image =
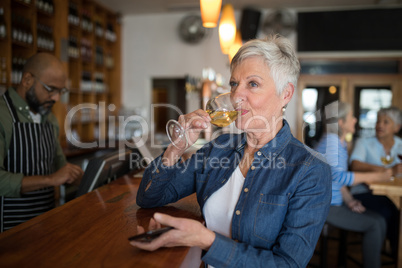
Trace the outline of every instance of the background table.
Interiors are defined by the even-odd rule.
[[[373,194],[378,195],[383,195],[387,196],[397,205],[398,209],[402,209],[402,178],[397,178],[393,181],[386,182],[380,183],[372,183],[368,186],[373,190]],[[398,253],[397,266],[395,267],[402,267],[402,215],[400,212],[399,240],[398,247]]]
[[[154,212],[158,211],[175,216],[202,220],[195,195],[190,196],[176,203],[159,208],[151,209],[141,209],[136,203],[136,195],[141,178],[126,175],[111,183],[67,203],[16,227],[0,234],[0,267],[155,267],[180,267],[182,263],[188,261],[189,247],[164,248],[153,252],[140,250],[130,245],[127,238],[136,234],[136,224],[146,227]]]

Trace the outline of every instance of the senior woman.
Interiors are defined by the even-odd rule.
[[[402,165],[401,161],[397,156],[402,154],[402,139],[395,135],[400,129],[402,122],[402,117],[401,112],[397,107],[381,108],[377,114],[377,120],[375,128],[376,132],[375,137],[364,138],[357,140],[356,144],[350,158],[351,168],[354,171],[364,172],[375,171],[382,171],[392,166],[393,176],[402,176]],[[390,242],[392,256],[396,259],[397,255],[399,222],[399,211],[393,202],[386,196],[373,195],[367,185],[363,183],[352,187],[351,192],[355,198],[361,201],[364,206],[380,214],[386,219],[387,225],[387,237]],[[393,156],[393,161],[388,166],[384,166],[381,161],[381,158],[387,155]]]
[[[175,228],[149,243],[130,242],[134,246],[148,250],[154,250],[160,247],[185,246],[195,246],[205,250],[202,259],[206,264],[216,267],[306,267],[311,257],[327,215],[331,194],[330,168],[320,158],[292,136],[288,123],[283,118],[283,110],[292,98],[299,73],[299,63],[290,42],[283,37],[273,36],[266,40],[252,40],[243,45],[233,59],[230,67],[231,73],[230,84],[233,102],[242,102],[235,125],[243,134],[223,134],[199,150],[189,159],[183,162],[179,159],[184,151],[170,145],[161,157],[155,159],[145,172],[137,194],[137,204],[142,207],[158,207],[176,201],[195,192],[207,227],[196,221],[156,213],[150,225],[152,228],[161,224],[171,226]],[[207,128],[210,121],[208,114],[201,109],[184,116],[179,120],[186,129],[190,124],[200,130]],[[197,140],[199,133],[192,132],[189,136],[191,144]]]
[[[331,166],[332,178],[332,199],[327,221],[334,226],[344,229],[363,233],[363,242],[362,246],[363,256],[363,266],[367,268],[377,268],[381,266],[381,251],[385,237],[386,229],[386,224],[384,218],[379,214],[364,207],[359,200],[354,199],[347,187],[364,182],[368,183],[373,182],[389,181],[392,173],[389,169],[376,172],[348,172],[348,156],[346,140],[347,134],[355,132],[356,119],[350,105],[342,102],[335,102],[326,107],[326,114],[332,117],[325,120],[326,132],[320,140],[316,149],[323,154]]]

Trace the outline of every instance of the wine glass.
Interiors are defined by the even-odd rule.
[[[381,161],[386,168],[388,168],[390,164],[394,161],[394,159],[391,155],[387,154],[387,155],[381,157]],[[394,181],[395,177],[393,176],[391,176],[390,180],[393,181]]]
[[[391,164],[394,160],[394,158],[390,155],[385,155],[387,156],[382,156],[381,158],[381,162],[385,165],[383,166],[387,166]]]
[[[225,93],[219,95],[214,98],[209,100],[206,105],[206,111],[212,119],[211,123],[219,127],[224,127],[229,125],[237,119],[238,113],[239,112],[235,109],[239,107],[239,102],[234,104],[231,99],[231,92]],[[181,126],[179,122],[175,120],[168,120],[166,127],[167,135],[169,139],[174,146],[179,149],[183,149],[188,147],[188,142],[187,131],[190,129],[185,129]]]

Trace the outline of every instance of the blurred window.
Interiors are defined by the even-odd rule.
[[[358,120],[357,127],[356,136],[361,137],[371,137],[375,135],[375,126],[377,118],[377,112],[382,108],[390,107],[392,102],[392,92],[390,87],[357,87],[356,89],[357,95],[355,109],[355,115]]]
[[[311,147],[314,147],[320,139],[323,132],[322,115],[323,108],[328,104],[333,102],[339,100],[339,86],[330,85],[326,86],[315,86],[311,85],[306,87],[302,92],[303,118],[304,123],[303,126],[303,139],[304,143]]]

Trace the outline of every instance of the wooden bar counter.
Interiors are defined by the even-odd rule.
[[[0,267],[155,267],[180,267],[185,260],[189,252],[189,247],[164,248],[153,252],[143,251],[131,246],[128,241],[128,237],[137,234],[136,226],[141,225],[147,229],[148,223],[154,212],[158,211],[174,216],[196,219],[201,221],[201,216],[195,195],[190,196],[176,203],[153,209],[141,209],[136,203],[136,195],[141,178],[126,175],[111,183],[67,203],[31,220],[5,232],[0,234]]]
[[[396,177],[393,181],[377,183],[373,183],[369,184],[370,189],[372,190],[374,195],[383,195],[387,196],[395,203],[397,207],[401,210],[402,206],[402,177]],[[402,213],[400,212],[399,235],[398,250],[398,254],[396,267],[398,268],[402,267]]]

